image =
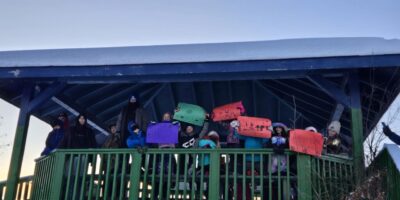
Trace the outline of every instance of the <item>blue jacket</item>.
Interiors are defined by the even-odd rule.
[[[52,151],[58,147],[64,136],[64,130],[60,128],[61,129],[53,129],[49,134],[46,140],[46,146],[42,153],[41,154],[42,156],[46,156],[52,152]]]
[[[144,147],[145,145],[145,137],[141,130],[137,133],[131,133],[130,131],[130,134],[126,141],[127,147],[129,148]]]
[[[270,140],[266,138],[260,138],[245,136],[239,135],[236,129],[234,129],[234,135],[240,139],[240,140],[244,140],[245,143],[244,144],[245,149],[258,149],[263,148],[263,144],[267,143]],[[259,155],[255,155],[254,157],[254,161],[258,162],[260,161],[260,157]],[[252,160],[252,156],[250,155],[246,155],[246,161],[250,161]]]

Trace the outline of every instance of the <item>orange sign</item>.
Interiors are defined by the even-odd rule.
[[[271,130],[270,132],[269,128],[271,125],[271,120],[266,118],[249,117],[245,116],[240,116],[237,118],[239,122],[239,129],[238,131],[240,135],[263,138],[271,138]]]
[[[243,113],[245,112],[244,106],[243,105],[241,101],[240,101],[238,102],[237,102],[221,106],[218,107],[213,109],[212,116],[213,121],[217,121],[230,120],[235,119]]]
[[[323,148],[323,136],[319,133],[303,130],[297,129],[293,129],[295,130],[290,131],[290,135],[289,142],[290,150],[297,152],[303,153],[319,157],[321,156]]]

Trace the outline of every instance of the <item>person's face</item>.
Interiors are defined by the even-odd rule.
[[[163,116],[163,121],[171,121],[171,115],[169,113],[165,113]]]
[[[136,99],[133,95],[130,99],[130,103],[135,103],[136,101]]]
[[[63,116],[59,116],[58,119],[64,122],[65,121],[65,117]]]
[[[116,126],[112,126],[110,130],[112,134],[115,134],[117,131]]]
[[[281,134],[283,130],[281,127],[276,127],[276,129],[275,129],[278,134]]]
[[[186,131],[188,133],[192,133],[193,131],[193,127],[191,126],[187,126]]]
[[[330,137],[332,137],[336,136],[337,133],[335,131],[331,130],[329,130],[328,133]]]
[[[80,124],[83,125],[84,125],[86,120],[84,116],[80,116],[79,121]]]

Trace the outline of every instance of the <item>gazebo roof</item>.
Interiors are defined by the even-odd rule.
[[[346,86],[356,72],[359,78],[364,128],[366,134],[372,129],[399,93],[400,77],[400,41],[375,38],[318,38],[252,42],[127,47],[9,51],[0,52],[0,97],[15,105],[20,107],[20,99],[24,86],[28,84],[36,84],[36,92],[46,91],[57,84],[64,84],[61,92],[35,110],[34,115],[48,122],[61,111],[78,112],[86,112],[97,129],[104,128],[110,123],[115,121],[120,110],[132,93],[139,93],[143,103],[153,120],[160,120],[162,113],[173,110],[179,101],[201,105],[210,113],[212,108],[230,102],[242,100],[250,115],[270,118],[274,121],[281,121],[293,127],[302,128],[312,125],[320,129],[325,128],[329,121],[338,117],[342,123],[342,133],[351,137],[350,116],[348,109],[342,109],[347,106],[349,95]]]

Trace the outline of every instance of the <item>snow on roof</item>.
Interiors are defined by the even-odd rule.
[[[266,60],[279,59],[302,58],[343,56],[360,56],[371,55],[400,54],[400,40],[395,39],[389,40],[381,38],[364,38],[321,38],[299,39],[291,39],[267,41],[243,42],[221,43],[168,45],[152,46],[116,47],[94,48],[68,49],[33,50],[15,51],[0,51],[0,67],[73,66],[114,65],[137,64],[176,63],[199,62],[237,61],[242,60]]]
[[[385,144],[384,147],[384,149],[385,147],[393,160],[396,166],[398,171],[400,172],[400,147],[395,144]]]

